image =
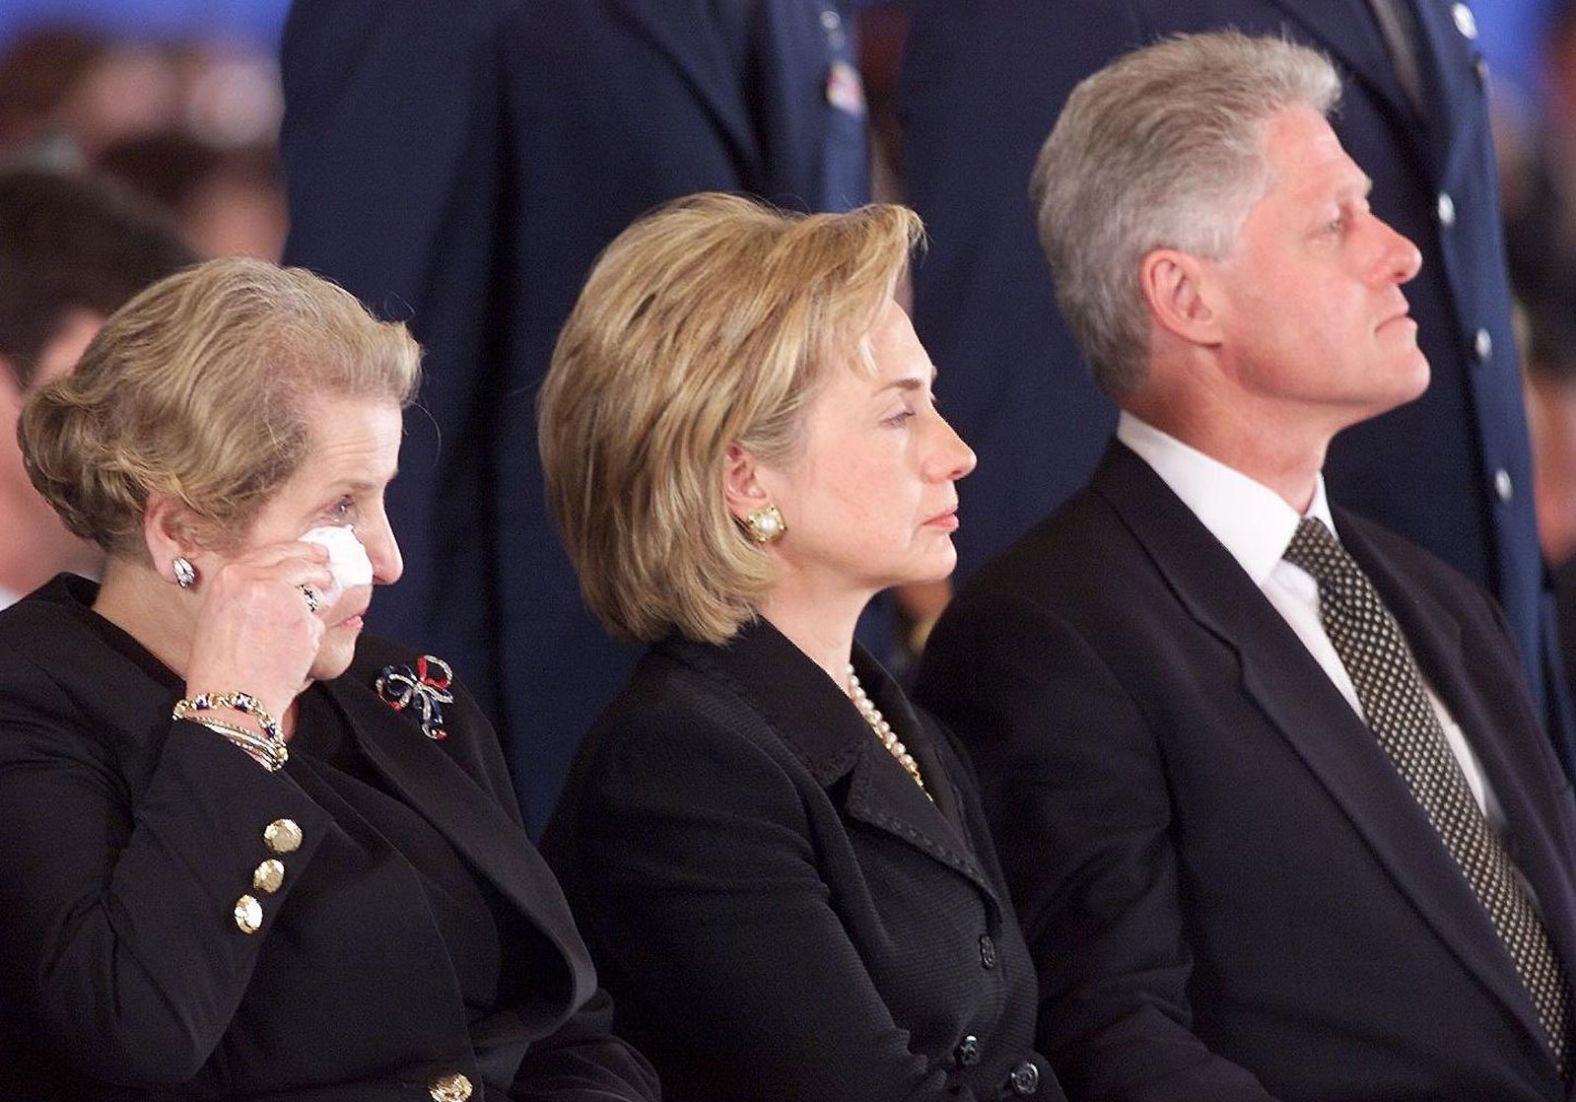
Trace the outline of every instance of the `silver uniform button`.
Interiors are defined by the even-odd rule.
[[[820,15],[820,21],[823,29],[829,32],[838,30],[841,26],[841,17],[837,11],[830,9],[824,9]]]
[[[259,930],[263,922],[263,911],[258,901],[252,895],[243,895],[236,901],[233,912],[235,921],[239,929],[245,934],[254,934]]]
[[[1474,14],[1469,6],[1465,3],[1457,2],[1452,5],[1451,11],[1452,17],[1458,30],[1465,38],[1472,40],[1477,38],[1478,32]]]
[[[1456,220],[1456,211],[1453,199],[1448,192],[1440,192],[1437,201],[1437,216],[1441,225],[1446,228],[1452,227]]]
[[[1512,499],[1514,489],[1512,479],[1507,471],[1502,468],[1497,470],[1494,476],[1494,489],[1501,503],[1509,503]]]
[[[466,1102],[471,1096],[473,1089],[471,1082],[463,1073],[455,1073],[434,1079],[429,1085],[429,1093],[434,1102]]]
[[[1485,363],[1491,358],[1493,350],[1493,343],[1492,336],[1486,328],[1479,328],[1474,335],[1473,351],[1479,363]]]

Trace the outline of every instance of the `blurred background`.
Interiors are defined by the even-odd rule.
[[[201,255],[240,253],[278,259],[287,223],[275,152],[281,108],[275,52],[289,0],[5,0],[0,5],[0,157],[26,156],[59,165],[95,168],[120,179],[173,212]]]
[[[0,4],[0,158],[25,151],[64,164],[103,169],[174,211],[199,251],[206,255],[240,252],[277,259],[287,225],[277,171],[276,144],[281,107],[276,51],[290,0],[3,0]],[[1484,0],[1476,6],[1481,48],[1491,62],[1507,175],[1528,183],[1506,189],[1519,217],[1549,201],[1560,185],[1553,146],[1567,141],[1576,157],[1576,139],[1559,136],[1576,128],[1576,33],[1566,0]],[[861,8],[861,58],[876,136],[876,185],[883,198],[900,197],[900,137],[889,104],[903,45],[904,3],[866,2]],[[1570,540],[1576,548],[1576,507],[1573,503]],[[1541,242],[1541,228],[1529,228],[1526,238]]]
[[[290,0],[0,0],[0,160],[24,158],[111,175],[173,213],[194,249],[203,256],[240,253],[278,260],[289,224],[276,151],[282,106],[276,53]],[[1543,544],[1550,564],[1566,566],[1572,602],[1576,602],[1576,174],[1576,0],[1482,0],[1475,6],[1480,46],[1489,60],[1510,260],[1517,294]],[[901,134],[892,104],[907,25],[904,3],[858,3],[860,59],[869,100],[876,197],[901,199]]]

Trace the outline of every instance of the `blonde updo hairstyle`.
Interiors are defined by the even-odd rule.
[[[198,264],[154,284],[113,314],[85,352],[75,372],[35,391],[23,410],[18,432],[30,479],[73,533],[117,556],[146,556],[142,522],[151,495],[175,498],[199,518],[206,541],[216,548],[234,544],[273,491],[293,475],[310,450],[308,411],[322,397],[365,398],[409,405],[419,381],[420,349],[403,324],[378,322],[348,292],[304,270],[234,256]]]
[[[589,606],[616,635],[648,642],[675,629],[697,641],[723,642],[749,620],[774,581],[770,554],[746,535],[730,512],[723,488],[729,446],[739,444],[764,463],[791,459],[799,442],[803,412],[828,370],[874,370],[865,338],[903,275],[922,232],[917,214],[897,205],[871,205],[844,214],[792,215],[741,197],[710,193],[684,198],[647,216],[623,232],[600,256],[559,338],[538,406],[539,440],[552,509]]]

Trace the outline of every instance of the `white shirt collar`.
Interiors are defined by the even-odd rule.
[[[1274,490],[1165,433],[1128,412],[1121,411],[1116,432],[1117,439],[1141,457],[1238,561],[1255,585],[1262,587],[1272,570],[1279,564],[1301,518]],[[1314,496],[1305,515],[1321,520],[1332,533],[1336,532],[1321,474],[1316,481]]]

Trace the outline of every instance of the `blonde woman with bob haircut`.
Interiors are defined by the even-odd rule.
[[[397,465],[403,410],[417,389],[420,350],[401,325],[377,322],[346,292],[301,270],[234,258],[194,266],[154,285],[111,316],[73,373],[36,391],[23,411],[19,436],[32,480],[73,532],[108,552],[102,584],[63,574],[0,616],[0,1014],[0,1096],[25,1098],[380,1102],[416,1098],[655,1099],[650,1067],[608,1032],[610,1012],[558,887],[525,836],[493,733],[442,661],[361,633],[374,588],[398,580],[402,562],[382,502]]]
[[[603,715],[584,743],[546,843],[606,982],[619,1002],[618,1028],[654,1060],[668,1098],[843,1101],[1062,1097],[1033,1044],[1037,988],[963,754],[852,639],[860,610],[883,587],[944,579],[953,569],[959,481],[975,460],[933,405],[934,370],[894,295],[922,229],[906,208],[875,205],[841,215],[792,216],[738,197],[710,194],[676,202],[629,227],[599,259],[561,336],[538,407],[550,499],[588,602],[614,633],[652,644],[625,691]]]

